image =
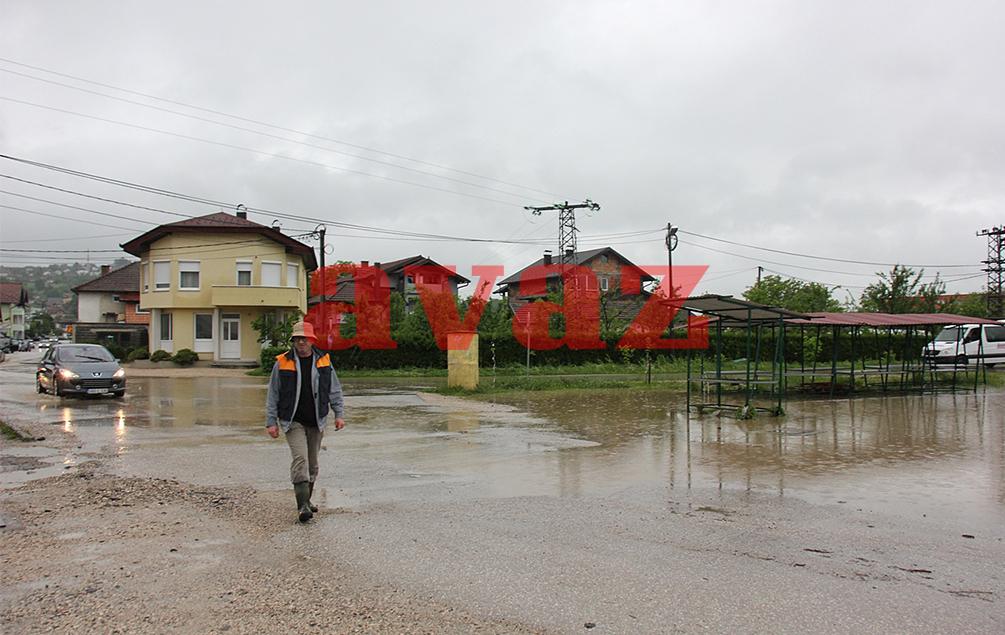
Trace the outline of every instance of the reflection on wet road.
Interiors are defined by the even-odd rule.
[[[687,418],[681,394],[667,392],[539,393],[499,396],[491,403],[444,398],[373,382],[347,380],[348,428],[326,438],[328,471],[338,473],[338,495],[346,506],[407,498],[433,500],[479,497],[617,495],[630,498],[637,487],[657,485],[682,494],[694,489],[758,492],[903,514],[925,509],[927,516],[966,517],[992,526],[1005,522],[1005,392],[947,394],[790,403],[786,418],[763,417],[743,422],[712,416]],[[263,437],[265,380],[248,377],[177,378],[131,378],[126,399],[60,399],[33,393],[28,386],[5,384],[4,407],[17,405],[53,424],[77,433],[89,448],[101,444],[124,456],[129,467],[206,481],[233,479],[281,488],[285,454]],[[243,444],[252,460],[216,455],[221,444]]]

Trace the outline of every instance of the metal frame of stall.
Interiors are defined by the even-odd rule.
[[[777,416],[783,414],[786,389],[785,358],[785,319],[810,319],[808,315],[738,299],[731,296],[711,294],[675,300],[671,303],[686,311],[689,320],[694,313],[707,317],[715,330],[714,343],[713,370],[705,371],[706,355],[699,355],[697,375],[694,374],[694,350],[689,350],[687,361],[687,407],[689,412],[693,409],[700,413],[710,410],[721,412],[731,409],[739,419],[751,418],[758,411]],[[743,328],[745,332],[744,370],[727,370],[723,368],[723,332],[724,328]],[[761,370],[761,351],[764,329],[770,329],[774,336],[774,348],[769,369]],[[744,396],[743,404],[723,401],[724,388],[727,384],[740,387]],[[772,406],[759,406],[753,403],[754,392],[766,389]],[[696,385],[699,399],[694,399],[692,393]],[[709,400],[714,389],[714,401]]]
[[[972,385],[967,376],[971,371],[967,362],[956,358],[951,364],[936,364],[934,358],[915,356],[914,352],[928,345],[936,335],[936,327],[998,324],[992,320],[949,314],[896,314],[847,312],[843,313],[809,313],[806,319],[786,319],[786,328],[798,327],[800,335],[799,369],[786,368],[787,378],[799,378],[802,387],[808,378],[811,386],[816,385],[816,377],[827,378],[824,387],[832,399],[841,386],[839,379],[847,376],[846,393],[856,392],[856,376],[868,387],[870,377],[878,379],[882,391],[956,391],[962,388],[976,391],[983,371],[983,380],[987,383],[986,366],[979,362],[974,368]],[[870,330],[878,343],[885,329],[886,348],[877,356],[876,364],[870,364],[862,344],[866,330]],[[838,365],[838,351],[844,330],[850,330],[851,357],[849,366]],[[825,366],[818,366],[823,329],[831,330],[831,362]],[[808,327],[816,330],[816,346],[812,356],[812,367],[807,369],[804,330]],[[895,350],[894,331],[903,331],[904,335],[899,353]],[[979,356],[984,355],[982,342],[979,346]],[[940,381],[940,377],[947,377],[950,381]],[[958,339],[957,348],[963,342]]]

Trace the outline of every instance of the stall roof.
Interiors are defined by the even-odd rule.
[[[785,323],[795,325],[891,327],[922,326],[936,326],[974,324],[999,324],[994,320],[944,313],[889,314],[885,313],[859,312],[813,312],[806,315],[808,319],[796,318],[787,318]]]
[[[667,304],[720,319],[724,325],[736,326],[750,322],[776,322],[782,319],[789,319],[810,320],[810,315],[795,312],[784,309],[738,299],[731,296],[710,294],[706,295],[663,301]]]

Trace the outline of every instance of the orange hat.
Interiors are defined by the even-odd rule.
[[[291,337],[305,337],[314,344],[318,343],[315,335],[313,325],[304,321],[300,321],[295,323],[292,329],[292,333]]]

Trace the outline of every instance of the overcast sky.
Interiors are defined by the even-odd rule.
[[[907,263],[948,279],[951,292],[982,289],[987,241],[975,231],[1005,223],[1005,4],[998,2],[437,2],[48,2],[0,0],[0,154],[223,202],[226,207],[167,198],[0,159],[0,174],[162,211],[142,210],[0,177],[2,230],[0,260],[7,265],[81,259],[109,263],[118,245],[156,225],[243,205],[277,214],[250,213],[248,218],[294,235],[326,222],[333,260],[386,261],[422,253],[469,276],[473,264],[502,264],[509,275],[558,245],[555,213],[534,217],[522,207],[592,198],[602,209],[577,215],[580,250],[610,245],[638,265],[666,265],[663,237],[668,220],[682,229],[673,263],[710,265],[699,291],[739,294],[756,279],[756,269],[839,286],[838,298],[857,297],[883,266],[815,259],[755,248],[873,263]],[[463,240],[418,240],[414,233],[456,237]],[[51,201],[123,217],[102,216],[45,202]],[[517,244],[473,242],[472,238],[529,241]],[[95,249],[89,256],[60,250]],[[9,249],[46,249],[31,255]]]

